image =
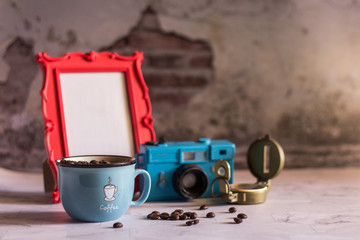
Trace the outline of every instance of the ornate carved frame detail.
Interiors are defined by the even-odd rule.
[[[61,57],[54,58],[49,56],[45,53],[38,53],[36,62],[40,65],[43,72],[43,87],[41,92],[42,100],[42,109],[44,121],[45,137],[46,148],[48,155],[48,164],[52,172],[55,184],[54,190],[51,196],[54,202],[60,202],[59,198],[57,176],[58,172],[55,163],[56,159],[69,156],[69,150],[63,105],[63,101],[61,89],[60,75],[64,73],[104,73],[115,72],[123,74],[125,80],[126,96],[129,107],[129,111],[131,121],[133,140],[134,153],[139,153],[139,145],[148,141],[155,141],[156,137],[153,127],[153,119],[151,115],[151,105],[148,93],[148,89],[144,81],[140,67],[143,60],[143,54],[140,52],[136,52],[131,56],[127,57],[121,56],[115,53],[103,52],[98,53],[93,51],[87,54],[78,52],[68,53]],[[87,155],[91,155],[95,153],[88,152]],[[103,82],[106,84],[106,78]],[[71,119],[71,116],[66,117]]]

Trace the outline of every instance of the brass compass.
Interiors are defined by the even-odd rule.
[[[283,168],[285,160],[285,154],[280,144],[268,135],[264,137],[256,140],[250,146],[247,153],[247,164],[252,174],[257,178],[257,182],[252,184],[229,184],[229,180],[231,176],[231,171],[229,163],[224,160],[217,161],[215,165],[215,172],[216,176],[211,185],[211,194],[216,197],[213,192],[214,182],[219,181],[219,187],[220,195],[225,202],[240,204],[254,204],[263,203],[266,199],[266,194],[271,188],[270,180],[279,174]]]

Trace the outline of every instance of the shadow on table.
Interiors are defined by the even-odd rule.
[[[51,204],[51,198],[49,194],[50,193],[36,192],[18,192],[4,191],[0,191],[0,203],[9,204]]]
[[[0,212],[0,225],[17,225],[28,226],[32,225],[51,224],[77,223],[81,223],[73,220],[64,212],[57,212],[27,211],[20,211],[16,212]]]

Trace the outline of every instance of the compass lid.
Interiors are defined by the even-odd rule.
[[[248,166],[251,172],[260,182],[267,181],[272,178],[276,176],[280,173],[284,166],[285,159],[285,155],[283,149],[279,143],[273,139],[268,135],[264,137],[258,139],[251,144],[248,150],[247,155],[247,160]]]

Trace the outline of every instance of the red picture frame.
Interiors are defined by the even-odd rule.
[[[57,169],[55,163],[56,160],[63,157],[68,157],[71,153],[69,150],[69,136],[67,136],[67,119],[71,119],[71,114],[67,113],[65,120],[64,102],[62,90],[63,85],[60,80],[68,73],[72,74],[81,73],[79,74],[98,73],[104,74],[109,73],[119,73],[125,80],[125,87],[129,118],[131,123],[133,143],[130,144],[134,148],[133,153],[139,153],[139,146],[147,141],[155,141],[156,137],[153,127],[153,119],[151,115],[151,105],[148,93],[148,89],[143,78],[141,70],[141,64],[143,60],[143,54],[140,52],[136,52],[131,56],[125,57],[115,53],[105,52],[96,53],[98,52],[91,51],[90,53],[68,53],[63,56],[54,58],[47,55],[47,53],[38,53],[36,59],[43,72],[43,85],[41,93],[42,99],[42,111],[44,120],[45,138],[45,143],[48,156],[48,164],[51,170],[55,184],[53,193],[51,195],[53,202],[60,202],[59,197],[57,179]],[[92,155],[92,152],[87,152],[80,155]],[[106,86],[107,80],[102,80]],[[101,154],[108,154],[106,151]]]

